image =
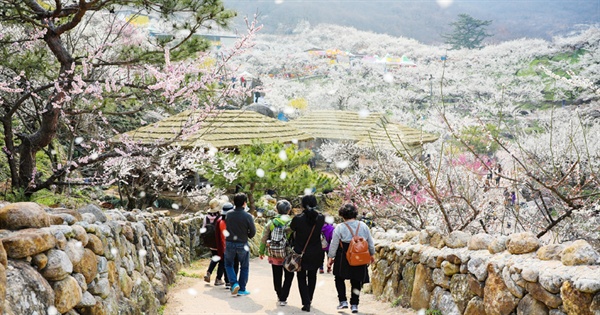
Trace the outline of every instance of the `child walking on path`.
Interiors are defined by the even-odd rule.
[[[202,238],[205,246],[209,247],[211,252],[211,260],[206,275],[203,277],[205,282],[210,283],[211,274],[217,266],[217,275],[214,284],[216,286],[223,285],[226,281],[222,280],[224,273],[224,264],[223,260],[224,248],[224,243],[219,228],[221,221],[221,206],[220,201],[216,199],[212,199],[209,203],[209,209],[207,215],[204,217]]]
[[[291,218],[289,214],[292,208],[291,204],[286,200],[281,200],[277,202],[276,208],[278,215],[266,224],[261,240],[259,251],[259,258],[263,259],[264,255],[268,255],[268,262],[272,265],[273,285],[278,298],[278,306],[284,306],[287,304],[287,300],[293,280],[294,273],[287,271],[283,266],[283,261],[285,256],[287,244],[291,233],[289,229],[289,225]]]

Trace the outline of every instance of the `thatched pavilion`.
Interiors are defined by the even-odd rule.
[[[300,142],[314,139],[313,137],[285,123],[250,110],[224,110],[205,117],[197,130],[191,132],[185,129],[192,128],[190,121],[198,120],[201,114],[193,111],[185,111],[160,121],[123,134],[132,140],[147,145],[152,145],[173,140],[172,144],[185,148],[214,147],[219,149],[228,148],[234,148],[239,146],[252,144],[252,140],[259,140],[265,143],[278,141],[282,143]]]
[[[389,149],[397,148],[404,152],[403,145],[411,152],[416,153],[422,144],[435,141],[439,137],[399,124],[390,122],[382,113],[370,113],[330,110],[323,110],[321,111],[312,111],[288,123],[295,128],[303,131],[314,137],[319,145],[325,140],[339,141],[342,140],[355,142],[360,146],[382,146]]]

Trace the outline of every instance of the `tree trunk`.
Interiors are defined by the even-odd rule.
[[[46,104],[39,128],[36,132],[30,135],[20,135],[21,140],[19,162],[19,171],[17,187],[24,188],[27,195],[37,190],[35,185],[30,185],[35,182],[36,164],[36,153],[44,147],[50,144],[55,137],[57,132],[61,107],[66,95],[71,89],[71,80],[72,74],[67,73],[73,66],[73,58],[66,48],[65,48],[59,35],[50,30],[44,35],[44,40],[61,65],[58,80],[58,88],[53,94]]]

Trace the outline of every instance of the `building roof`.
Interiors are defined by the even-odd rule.
[[[324,111],[313,111],[287,123],[294,127],[307,133],[316,138],[340,140],[356,141],[358,146],[372,146],[373,144],[391,149],[397,148],[401,151],[403,147],[402,142],[408,149],[412,149],[422,146],[422,144],[432,142],[438,139],[438,137],[400,124],[389,122],[385,116],[381,113],[367,113],[344,111],[326,110]]]
[[[388,122],[382,113],[363,113],[347,111],[329,110],[318,110],[309,112],[299,118],[289,121],[288,124],[311,135],[316,138],[342,140],[359,141],[365,136],[367,131],[377,126]]]
[[[199,112],[186,111],[163,120],[128,132],[124,134],[134,141],[149,145],[173,141],[173,145],[177,145],[186,148],[200,147],[231,148],[239,146],[252,144],[253,140],[259,140],[265,143],[278,141],[284,143],[311,140],[313,137],[281,121],[265,116],[253,111],[235,110],[225,110],[204,118]],[[194,127],[194,120],[202,120],[198,127]]]
[[[438,137],[434,135],[423,132],[420,130],[412,128],[396,123],[390,123],[383,126],[378,126],[368,131],[356,144],[356,145],[364,147],[368,146],[369,147],[373,146],[382,147],[389,149],[404,151],[405,148],[410,151],[416,148],[420,147],[424,144],[436,141]]]

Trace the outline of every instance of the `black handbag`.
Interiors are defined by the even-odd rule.
[[[300,253],[296,253],[293,249],[288,253],[284,259],[283,265],[286,270],[290,272],[297,272],[301,270],[301,268],[302,258],[307,246],[314,231],[316,224],[312,229],[306,242],[302,252]]]

